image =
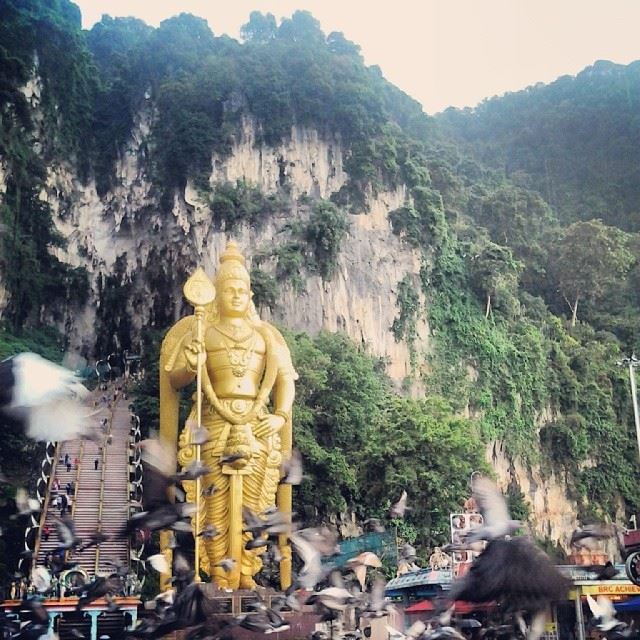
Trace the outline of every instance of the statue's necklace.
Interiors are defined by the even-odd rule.
[[[215,328],[223,337],[222,341],[226,351],[232,370],[234,377],[244,377],[247,371],[249,362],[254,351],[256,339],[256,334],[253,330],[249,333],[243,336],[235,337],[230,335],[216,326]],[[242,343],[251,338],[250,343],[243,349],[238,346]],[[225,338],[229,339],[233,342],[233,346],[229,346]]]
[[[224,330],[218,326],[214,325],[215,330],[235,343],[241,343],[247,341],[252,335],[256,335],[252,327],[247,332],[243,334],[242,331],[242,327],[234,325],[231,325],[228,330]]]

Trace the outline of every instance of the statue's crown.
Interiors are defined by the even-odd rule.
[[[233,241],[229,241],[224,252],[220,258],[220,265],[216,274],[216,284],[221,283],[229,279],[238,279],[244,281],[248,286],[250,283],[250,277],[245,265],[245,259],[238,249],[237,244]]]

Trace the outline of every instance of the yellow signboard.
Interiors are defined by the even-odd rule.
[[[611,595],[634,594],[640,594],[640,587],[631,583],[626,584],[609,584],[587,585],[581,586],[581,593],[584,595],[588,594],[593,595]]]

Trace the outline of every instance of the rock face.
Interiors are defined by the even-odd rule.
[[[157,191],[147,176],[144,144],[149,132],[150,114],[142,113],[129,144],[116,165],[116,186],[100,198],[93,183],[82,185],[68,166],[51,167],[43,196],[54,210],[56,227],[69,240],[66,248],[58,252],[58,257],[75,266],[86,266],[92,280],[92,296],[83,310],[73,312],[65,323],[71,350],[80,350],[88,359],[97,355],[90,340],[100,316],[105,277],[116,273],[120,283],[127,286],[127,307],[134,341],[143,326],[157,325],[188,312],[182,302],[181,284],[198,263],[212,274],[229,235],[217,228],[207,196],[188,183],[184,195],[176,196],[171,214],[160,214]],[[399,383],[411,373],[408,345],[396,340],[390,329],[398,313],[396,301],[397,284],[408,274],[418,277],[421,256],[392,233],[387,213],[403,204],[407,194],[404,188],[369,196],[369,214],[349,215],[350,229],[342,245],[334,275],[326,282],[316,275],[305,276],[304,292],[296,291],[290,284],[282,284],[275,309],[261,313],[288,327],[314,333],[321,330],[342,331],[387,361],[389,375]],[[256,127],[251,119],[245,119],[231,153],[225,157],[213,156],[210,186],[243,180],[269,195],[286,190],[291,207],[278,211],[259,227],[240,226],[232,235],[248,258],[282,243],[282,226],[305,213],[296,203],[301,196],[328,199],[347,182],[340,139],[323,139],[316,131],[294,126],[289,139],[274,147],[256,143]],[[419,326],[424,350],[428,343],[428,326]],[[261,268],[272,272],[276,263],[267,261]]]
[[[497,441],[487,445],[486,457],[498,476],[501,489],[505,492],[510,483],[514,482],[522,492],[530,511],[530,526],[535,537],[552,541],[561,547],[569,553],[571,534],[577,526],[578,503],[568,498],[570,492],[565,478],[560,476],[555,472],[543,472],[540,465],[526,465],[519,459],[510,459],[506,456],[501,442]],[[616,541],[612,539],[599,542],[598,547],[613,561],[621,561]],[[616,508],[616,522],[624,521],[624,507],[620,503]]]

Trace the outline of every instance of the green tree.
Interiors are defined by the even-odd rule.
[[[333,203],[325,201],[318,201],[314,205],[304,232],[304,238],[313,253],[315,266],[324,280],[329,279],[333,273],[337,263],[338,256],[343,240],[349,230],[349,224],[346,214]]]
[[[492,299],[505,308],[512,306],[517,302],[516,294],[518,286],[518,277],[522,269],[523,265],[513,258],[511,250],[489,241],[481,246],[474,249],[473,254],[470,258],[470,272],[472,284],[478,293],[484,296],[486,301],[485,310],[485,317],[489,317],[491,311]]]
[[[486,469],[480,436],[472,422],[455,416],[445,399],[435,397],[422,401],[396,397],[388,397],[379,425],[365,444],[364,458],[367,462],[361,466],[361,485],[366,488],[365,499],[370,514],[383,515],[391,501],[406,489],[408,494],[410,510],[404,518],[419,530],[420,536],[428,546],[445,543],[448,533],[448,514],[459,509],[469,494],[468,480],[473,471]]]
[[[619,229],[604,225],[601,220],[592,220],[584,222],[577,222],[569,226],[562,232],[552,253],[552,266],[554,279],[563,298],[571,310],[571,327],[576,325],[578,306],[581,300],[597,300],[610,288],[626,275],[634,260],[632,253],[627,249],[628,235]]]
[[[248,22],[242,26],[240,32],[243,39],[250,42],[262,44],[269,42],[275,37],[277,30],[277,25],[275,17],[270,13],[263,14],[258,11],[252,11]]]

